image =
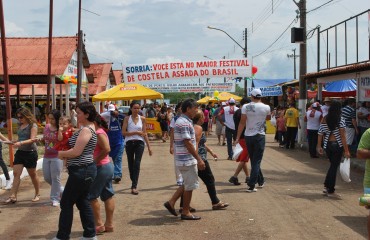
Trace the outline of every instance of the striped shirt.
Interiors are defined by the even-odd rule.
[[[356,119],[356,110],[350,106],[348,105],[343,108],[342,109],[342,117],[343,117],[345,121],[346,127],[350,128],[354,128],[354,126],[352,122],[352,119]]]
[[[176,121],[174,129],[174,150],[175,156],[176,166],[190,166],[198,163],[197,162],[197,161],[187,149],[184,142],[184,139],[190,139],[194,147],[196,150],[196,146],[195,133],[192,121],[189,117],[183,114],[176,120]]]
[[[80,156],[73,158],[67,160],[67,166],[82,166],[87,165],[94,162],[93,155],[97,142],[97,136],[95,132],[92,128],[88,127],[92,134],[92,136],[84,148],[83,151]],[[69,145],[72,149],[75,146],[77,139],[80,133],[83,128],[73,134],[71,138],[69,140]]]
[[[331,132],[326,122],[325,123],[321,123],[319,128],[318,133],[320,135],[324,135],[324,144],[323,148],[326,149],[330,134],[333,134],[340,147],[343,147],[343,144],[341,138],[340,132],[340,128],[344,128],[343,129],[347,126],[346,125],[344,120],[342,116],[338,126],[332,131]]]

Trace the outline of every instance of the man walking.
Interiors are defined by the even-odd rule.
[[[295,102],[291,102],[289,106],[290,106],[286,111],[284,118],[285,118],[285,123],[287,127],[286,138],[287,138],[286,143],[286,149],[294,149],[295,147],[295,142],[298,131],[298,128],[301,128],[299,120],[299,113],[297,109],[295,107]]]
[[[183,207],[181,217],[182,220],[199,220],[201,218],[190,213],[190,204],[192,196],[192,191],[199,188],[198,175],[198,170],[205,170],[205,163],[198,154],[196,148],[196,144],[195,133],[192,120],[191,119],[195,116],[198,107],[196,101],[193,99],[187,99],[181,105],[182,114],[176,121],[174,129],[174,150],[176,165],[182,174],[183,180],[183,185],[178,188],[170,200],[163,204],[172,215],[178,216],[174,207],[177,200],[183,195]]]
[[[122,157],[124,149],[124,138],[122,134],[122,123],[125,115],[120,115],[113,104],[108,105],[108,111],[101,114],[101,115],[105,120],[108,124],[109,131],[107,133],[111,150],[109,154],[113,161],[114,167],[114,174],[113,179],[115,183],[119,183],[122,178]]]
[[[347,105],[343,108],[342,109],[342,117],[344,118],[346,125],[346,136],[347,144],[350,145],[356,145],[356,140],[354,143],[355,137],[355,135],[358,135],[359,133],[357,125],[356,116],[356,100],[353,98],[348,98],[347,101]]]
[[[224,122],[220,116],[219,119],[221,123],[221,124],[226,126],[225,135],[226,135],[227,145],[228,156],[227,160],[232,160],[233,155],[233,151],[232,147],[233,143],[236,139],[235,125],[234,123],[233,116],[236,110],[240,109],[239,108],[235,106],[235,99],[231,98],[228,100],[229,106],[224,107],[220,112],[219,116],[220,115],[224,114],[225,118]]]
[[[264,178],[260,166],[262,160],[265,147],[265,124],[267,119],[268,121],[271,117],[271,110],[269,106],[261,102],[262,95],[261,90],[256,88],[251,91],[251,96],[252,102],[244,105],[242,108],[242,113],[238,128],[236,143],[238,142],[245,126],[245,139],[251,163],[251,171],[249,180],[247,184],[248,186],[247,192],[255,192],[258,190],[254,187],[258,182],[258,187],[261,188],[264,186]]]

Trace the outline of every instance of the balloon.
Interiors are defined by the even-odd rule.
[[[219,91],[215,90],[217,91],[214,91],[214,97],[217,98],[219,94]]]
[[[256,66],[252,66],[252,73],[253,75],[257,73],[258,69]]]

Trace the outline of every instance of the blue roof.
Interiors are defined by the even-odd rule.
[[[255,88],[259,88],[273,86],[287,82],[291,81],[291,79],[253,79],[253,85]]]
[[[341,92],[354,91],[357,89],[357,85],[355,80],[353,79],[348,79],[346,80],[341,80],[333,82],[329,82],[325,84],[325,90],[329,92]]]

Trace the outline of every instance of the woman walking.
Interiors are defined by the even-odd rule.
[[[114,173],[114,168],[112,163],[109,158],[108,153],[110,152],[110,148],[108,136],[106,132],[108,129],[108,125],[102,117],[98,115],[95,121],[95,125],[97,137],[97,143],[96,147],[94,151],[94,160],[97,166],[97,175],[92,185],[91,185],[89,194],[88,198],[92,207],[94,215],[97,235],[104,232],[113,232],[113,215],[115,207],[115,203],[113,198],[114,194],[112,183],[112,177]],[[106,220],[104,224],[101,218],[100,209],[99,197],[103,201],[105,206]]]
[[[330,164],[325,180],[323,193],[329,196],[336,196],[335,191],[336,178],[338,166],[340,165],[341,159],[344,151],[344,157],[350,157],[348,146],[346,141],[345,130],[346,125],[344,120],[341,116],[341,105],[338,101],[333,101],[328,111],[328,113],[323,119],[318,131],[318,137],[317,150],[319,154],[323,154],[323,149],[325,149],[327,157],[329,158]],[[322,147],[322,142],[323,144],[323,148]]]
[[[145,117],[139,115],[140,108],[140,104],[137,102],[132,102],[130,105],[130,110],[128,114],[129,116],[125,117],[122,128],[122,132],[125,137],[125,145],[130,176],[132,182],[131,189],[131,194],[138,195],[137,186],[139,177],[141,160],[144,150],[146,144],[148,148],[149,154],[151,157],[152,152],[150,147],[146,130],[146,122]]]
[[[61,190],[61,175],[63,168],[63,163],[58,157],[58,151],[55,147],[58,143],[58,131],[62,131],[64,129],[59,129],[59,120],[61,116],[59,110],[53,109],[48,115],[49,124],[46,124],[44,129],[43,140],[45,144],[45,151],[43,161],[43,171],[44,179],[50,186],[51,184],[50,198],[52,206],[60,206]]]
[[[34,115],[26,108],[21,108],[16,111],[16,115],[19,121],[19,124],[17,133],[18,137],[18,141],[14,143],[13,147],[18,148],[14,156],[14,162],[13,171],[14,179],[10,197],[6,201],[5,199],[5,204],[13,203],[17,203],[17,194],[20,183],[20,176],[25,166],[29,175],[32,181],[35,190],[35,194],[31,201],[36,202],[40,200],[39,188],[40,186],[39,179],[36,172],[36,169],[38,157],[36,142],[37,133],[38,129],[37,125],[37,121]]]
[[[73,220],[74,205],[76,204],[80,212],[80,217],[83,228],[83,239],[97,239],[96,234],[93,211],[87,197],[91,186],[96,176],[97,172],[93,157],[93,153],[97,143],[97,136],[95,132],[95,127],[94,122],[97,115],[94,105],[90,102],[81,102],[76,106],[77,120],[81,128],[73,134],[73,135],[69,140],[70,149],[66,151],[59,151],[58,158],[67,160],[68,177],[60,204],[61,208],[59,219],[59,227],[57,235],[55,239],[69,239]]]
[[[212,210],[219,210],[224,209],[230,205],[223,202],[218,199],[217,194],[215,187],[215,179],[207,159],[207,151],[215,158],[218,156],[205,144],[207,140],[206,138],[206,134],[203,130],[202,126],[205,118],[204,114],[202,110],[198,110],[193,119],[195,133],[197,146],[198,154],[201,157],[205,164],[205,170],[198,170],[198,175],[202,180],[207,187],[208,193],[212,203]]]

